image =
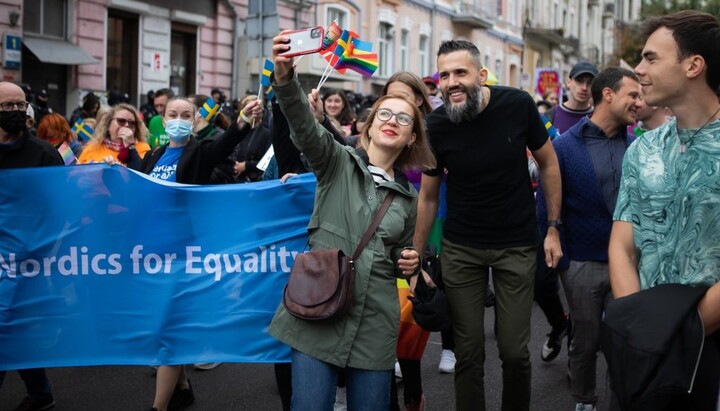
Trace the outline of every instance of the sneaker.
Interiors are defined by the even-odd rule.
[[[210,363],[195,363],[193,367],[197,370],[211,370],[223,363],[220,362],[214,362]]]
[[[399,379],[403,379],[402,374],[401,368],[398,361],[396,361],[395,366],[395,377]]]
[[[576,406],[575,411],[595,411],[596,409],[594,405],[593,404],[589,404],[580,402],[576,404]]]
[[[450,350],[442,349],[441,356],[438,368],[439,373],[443,374],[447,374],[454,373],[455,369],[456,360],[454,352]]]
[[[188,382],[188,388],[181,388],[177,385],[170,400],[168,406],[168,411],[180,410],[192,404],[195,399],[193,390],[189,379]]]
[[[415,402],[407,403],[405,405],[405,410],[408,411],[424,411],[425,407],[425,398],[424,394],[421,394],[421,396],[419,400]]]
[[[561,351],[563,338],[566,336],[567,331],[566,329],[558,334],[552,332],[547,335],[548,337],[542,347],[541,355],[541,359],[546,362],[549,362],[553,360],[558,356]]]
[[[20,404],[15,408],[15,411],[36,411],[49,410],[55,406],[54,398],[52,396],[36,399],[34,399],[28,396],[24,398]]]

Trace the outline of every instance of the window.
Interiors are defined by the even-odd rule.
[[[66,1],[60,0],[26,0],[23,15],[23,21],[24,31],[41,35],[54,37],[65,38],[66,6]]]
[[[404,29],[403,29],[401,33],[400,56],[400,69],[403,71],[408,71],[409,61],[409,31]]]
[[[392,26],[386,23],[381,23],[379,27],[379,36],[378,40],[379,50],[379,77],[389,77],[394,71],[394,64],[393,57],[394,51],[392,35],[393,35],[393,30]]]
[[[137,68],[138,60],[138,28],[139,20],[137,15],[114,9],[109,9],[107,27],[107,52],[106,77],[108,90],[116,90],[127,93],[131,96],[131,101],[135,101],[138,81],[138,72]]]
[[[348,22],[347,20],[348,12],[342,9],[335,7],[328,7],[326,13],[327,18],[327,22],[326,26],[329,26],[332,21],[337,20],[337,23],[339,26],[344,28]]]
[[[429,73],[433,70],[427,71],[430,67],[428,58],[429,54],[429,40],[427,35],[420,35],[418,51],[419,51],[419,58],[420,66],[419,73],[422,77]]]

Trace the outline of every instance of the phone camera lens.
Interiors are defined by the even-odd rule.
[[[311,38],[318,38],[320,35],[320,30],[318,29],[313,29],[311,32]]]

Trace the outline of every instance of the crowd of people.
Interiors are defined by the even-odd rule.
[[[715,17],[692,10],[647,20],[642,61],[634,70],[578,62],[565,80],[566,99],[552,91],[536,97],[515,88],[486,85],[488,75],[475,44],[461,40],[444,41],[437,52],[438,79],[401,71],[389,77],[378,99],[362,99],[339,90],[302,90],[291,58],[282,56],[289,40],[282,33],[273,39],[275,99],[266,105],[253,94],[239,101],[236,109],[221,109],[221,93],[177,97],[170,89],[157,90],[139,110],[119,97],[107,108],[92,92],[67,119],[47,109],[38,117],[20,85],[0,82],[0,168],[36,167],[94,163],[119,164],[160,180],[191,184],[248,183],[312,172],[317,176],[317,193],[309,227],[309,250],[342,249],[348,254],[356,248],[385,197],[392,196],[392,205],[355,263],[354,291],[348,311],[333,320],[313,321],[297,317],[281,303],[267,332],[292,348],[291,363],[274,365],[284,410],[331,410],[341,401],[351,410],[423,410],[426,406],[419,356],[400,354],[400,287],[422,284],[444,290],[452,324],[444,330],[440,372],[453,373],[457,410],[484,410],[485,307],[494,306],[496,321],[494,329],[502,365],[502,410],[530,410],[531,390],[530,320],[533,300],[539,304],[551,329],[539,350],[541,361],[554,361],[567,337],[570,390],[578,411],[631,409],[716,411],[720,379],[720,254],[716,239],[720,226],[720,101],[720,25]],[[152,410],[180,410],[196,400],[183,366],[159,366]],[[29,392],[17,410],[46,410],[55,404],[44,369],[18,370]],[[442,282],[437,285],[422,267],[422,256],[429,244],[441,252]],[[602,351],[608,364],[607,390],[596,390],[598,352]],[[85,142],[73,125],[89,124],[94,134]],[[400,407],[393,375],[403,376],[404,394]],[[648,358],[639,341],[664,353]],[[659,306],[673,316],[653,316]],[[700,351],[693,351],[687,341],[699,343]],[[562,306],[560,282],[568,305]],[[212,370],[216,363],[195,366]],[[442,235],[431,235],[439,223]],[[489,304],[489,283],[495,296]],[[42,109],[42,92],[35,105]]]

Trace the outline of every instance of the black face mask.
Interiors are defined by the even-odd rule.
[[[27,116],[26,111],[12,110],[10,111],[0,111],[0,126],[6,133],[11,134],[15,134],[20,132],[24,132],[27,128],[26,122]]]

